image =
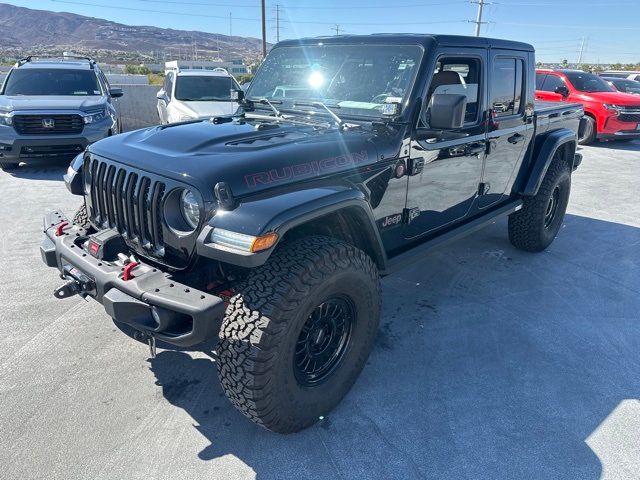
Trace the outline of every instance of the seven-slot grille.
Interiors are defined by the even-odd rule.
[[[77,114],[60,114],[48,115],[44,114],[30,115],[19,114],[12,117],[14,128],[20,134],[78,134],[82,132],[84,127],[84,121],[81,115]]]
[[[89,172],[88,184],[90,203],[90,216],[93,223],[97,226],[103,228],[114,228],[126,238],[140,246],[146,251],[160,256],[164,254],[164,246],[161,216],[161,204],[166,188],[165,183],[153,180],[140,172],[136,172],[120,166],[112,165],[94,158],[85,160],[85,172]]]

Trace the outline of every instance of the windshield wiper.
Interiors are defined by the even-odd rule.
[[[346,125],[344,121],[331,110],[329,106],[328,106],[322,102],[318,101],[312,102],[295,102],[293,106],[295,107],[298,106],[318,108],[324,109],[333,119],[340,130],[344,129]],[[331,108],[340,108],[340,105],[331,105]]]
[[[271,101],[265,98],[250,98],[246,99],[248,100],[255,103],[259,103],[264,105],[268,105],[271,109],[274,112],[275,116],[280,118],[282,117],[282,113],[274,106],[274,103],[278,103],[281,104],[282,102],[277,100]]]

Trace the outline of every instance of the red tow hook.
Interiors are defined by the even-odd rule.
[[[127,281],[133,278],[132,270],[139,265],[137,262],[132,261],[125,266],[123,270],[122,279],[123,281]]]
[[[62,235],[64,228],[66,228],[69,224],[69,222],[67,221],[63,221],[57,225],[56,228],[55,235],[59,237],[60,236]]]

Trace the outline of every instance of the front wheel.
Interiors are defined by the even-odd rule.
[[[74,215],[73,220],[73,224],[85,229],[86,230],[90,230],[91,226],[86,206],[87,205],[83,203],[79,208]]]
[[[522,209],[510,215],[508,223],[509,239],[514,246],[525,251],[538,252],[548,247],[554,240],[561,226],[566,210],[570,193],[571,179],[569,166],[561,158],[556,157],[549,168],[536,195],[524,198]]]
[[[230,402],[254,422],[270,430],[281,433],[296,432],[312,424],[336,406],[349,390],[364,366],[374,342],[378,327],[380,311],[380,283],[377,269],[370,257],[360,250],[344,242],[326,237],[312,236],[279,246],[266,264],[253,270],[243,282],[234,288],[235,295],[231,298],[220,333],[218,371],[222,386]]]
[[[581,120],[579,124],[578,133],[578,143],[581,145],[588,145],[594,142],[597,134],[596,123],[594,119],[588,115],[584,115]]]

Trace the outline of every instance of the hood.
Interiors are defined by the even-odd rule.
[[[182,114],[186,114],[194,118],[210,118],[214,116],[229,115],[235,113],[238,107],[237,103],[229,101],[181,101],[176,105],[176,109]]]
[[[579,92],[578,98],[590,101],[622,105],[639,105],[640,103],[637,95],[616,91],[614,92],[594,92],[590,93],[584,92]]]
[[[339,131],[335,129],[315,129],[311,127],[295,125],[259,124],[245,121],[221,124],[203,121],[193,123],[154,127],[106,138],[89,147],[90,152],[121,163],[190,184],[199,190],[205,198],[211,198],[214,185],[222,180],[228,184],[234,196],[238,197],[304,180],[322,177],[366,166],[377,161],[379,148],[384,145],[384,151],[388,152],[393,148],[396,154],[400,147],[400,141],[386,133],[382,139],[374,131],[362,128]]]
[[[27,110],[88,110],[105,104],[106,100],[105,96],[93,96],[89,97],[85,96],[8,96],[0,95],[0,110],[6,111]]]

